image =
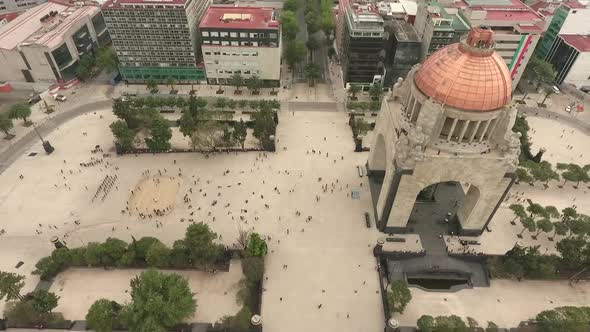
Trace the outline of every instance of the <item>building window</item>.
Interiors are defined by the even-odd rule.
[[[258,34],[256,33],[250,33],[250,38],[258,38]]]
[[[230,32],[230,37],[235,38],[237,38],[238,34],[237,36],[237,32]]]
[[[220,32],[220,37],[228,37],[228,32]]]
[[[204,31],[200,34],[204,37],[209,37],[209,32],[205,31]]]
[[[221,55],[221,53],[219,52],[214,52],[214,55]]]
[[[258,46],[258,42],[252,42],[252,46],[258,47],[256,46]]]
[[[220,41],[216,40],[215,40],[211,42],[215,45],[220,45]]]
[[[218,32],[210,32],[211,37],[218,37],[219,36]]]
[[[211,52],[204,52],[205,55],[211,55]]]
[[[225,46],[229,45],[229,41],[221,41],[221,45]]]
[[[240,32],[240,37],[242,38],[246,38],[248,37],[248,33],[244,32]]]
[[[276,33],[270,33],[269,36],[270,34],[270,38],[274,39],[278,37]]]

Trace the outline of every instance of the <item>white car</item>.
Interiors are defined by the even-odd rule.
[[[552,89],[555,94],[560,94],[561,92],[559,88],[555,85],[554,86],[553,84]]]
[[[53,96],[54,100],[63,102],[67,100],[66,96],[59,94],[54,94]]]

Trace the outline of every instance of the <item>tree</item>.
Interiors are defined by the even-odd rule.
[[[92,73],[92,71],[96,64],[96,59],[92,56],[88,54],[84,54],[80,59],[78,65],[76,69],[76,76],[83,81],[84,81],[90,77]]]
[[[294,40],[288,43],[286,47],[285,54],[285,58],[288,65],[293,70],[295,65],[303,61],[307,52],[306,45],[302,42]]]
[[[119,120],[114,122],[110,126],[110,128],[117,144],[118,144],[122,151],[128,151],[134,147],[135,132],[133,130],[129,129],[127,123],[124,121]]]
[[[525,70],[526,75],[531,78],[540,83],[547,83],[552,82],[555,78],[557,74],[552,64],[551,64],[534,55],[529,61]]]
[[[106,299],[99,299],[93,303],[86,315],[86,320],[88,328],[98,332],[110,332],[118,325],[119,317],[122,308],[117,302]]]
[[[313,87],[315,85],[315,81],[319,78],[320,78],[320,68],[318,64],[314,63],[307,63],[305,67],[305,76],[309,83],[309,86]]]
[[[246,251],[248,256],[259,257],[264,257],[267,253],[268,249],[266,241],[257,233],[251,233],[246,247]]]
[[[544,89],[545,91],[545,95],[541,103],[539,104],[545,104],[546,99],[551,95],[555,93],[552,88],[548,88],[550,87]]]
[[[570,230],[570,235],[575,235],[582,236],[589,233],[590,231],[590,224],[581,218],[577,218],[577,219],[570,220],[567,224]]]
[[[589,307],[559,307],[552,310],[543,311],[536,316],[536,320],[538,325],[538,331],[543,332],[567,331],[570,332],[583,332],[588,330],[588,326],[590,322]]]
[[[43,289],[39,289],[29,294],[30,296],[30,301],[34,309],[38,312],[43,314],[50,313],[58,304],[59,297],[53,293]]]
[[[557,219],[561,216],[558,209],[554,206],[550,206],[550,205],[544,207],[545,212],[547,215],[549,219]]]
[[[297,18],[294,12],[290,11],[283,11],[280,18],[282,33],[284,37],[287,41],[291,41],[295,39],[299,31],[299,27]]]
[[[545,210],[543,206],[537,203],[530,202],[528,208],[527,206],[527,211],[529,212],[531,217],[534,218],[539,215],[543,217],[548,218],[548,215]]]
[[[412,296],[406,282],[402,280],[396,280],[391,282],[389,291],[387,294],[387,298],[390,312],[394,313],[396,312],[402,314],[404,311],[407,305],[411,300]]]
[[[384,94],[383,87],[380,83],[375,83],[373,84],[372,84],[369,91],[369,95],[374,99],[377,100],[381,100],[382,95]]]
[[[552,165],[546,161],[542,161],[535,167],[530,170],[530,172],[534,179],[540,181],[545,182],[546,187],[550,180],[559,180],[559,174],[552,169]]]
[[[119,61],[115,51],[113,47],[104,47],[99,49],[97,57],[97,65],[106,70],[110,72],[117,70],[119,65]]]
[[[135,259],[141,262],[146,262],[147,253],[151,246],[161,241],[156,238],[147,236],[149,237],[143,237],[138,240],[133,239],[133,242],[128,246],[129,251],[133,251]]]
[[[204,265],[210,264],[218,260],[223,255],[223,248],[212,242],[217,238],[217,234],[211,231],[208,225],[202,223],[193,224],[188,227],[185,234],[184,244],[188,249],[190,257],[193,263]]]
[[[467,323],[470,329],[475,329],[480,326],[479,325],[479,324],[474,318],[470,317],[466,317]]]
[[[254,129],[253,134],[260,142],[263,148],[269,149],[272,143],[271,136],[275,135],[276,127],[276,123],[274,122],[273,115],[272,111],[265,108],[253,114],[254,124]]]
[[[168,267],[170,258],[170,249],[161,242],[154,242],[149,248],[146,254],[146,260],[147,264],[151,267],[164,268]]]
[[[247,136],[247,126],[244,121],[241,118],[240,121],[235,123],[234,127],[234,131],[232,133],[233,137],[240,145],[243,151],[244,148],[245,140]]]
[[[297,12],[299,6],[297,0],[286,0],[283,4],[283,11]]]
[[[234,73],[230,78],[229,80],[230,84],[236,87],[236,91],[240,92],[241,91],[240,89],[242,85],[243,87],[244,81],[244,80],[240,73]]]
[[[261,79],[256,75],[252,75],[250,78],[246,79],[246,87],[254,93],[259,93],[259,92],[262,87],[263,83]]]
[[[510,222],[513,223],[517,219],[521,219],[527,216],[526,211],[523,205],[519,204],[511,204],[509,207],[510,210],[512,210],[515,216],[515,218]]]
[[[562,212],[561,216],[562,222],[566,223],[573,219],[575,219],[578,215],[578,214],[575,208],[571,207],[567,207],[563,209],[562,208]]]
[[[486,326],[485,332],[498,332],[499,330],[499,329],[498,325],[491,321],[488,321],[487,324],[487,328]]]
[[[174,86],[176,84],[176,80],[172,77],[168,77],[166,81],[166,85],[170,87],[171,91],[175,91]]]
[[[314,34],[321,29],[321,23],[319,15],[316,11],[313,10],[309,11],[305,14],[305,20],[307,28],[308,36]]]
[[[590,182],[590,176],[589,176],[587,171],[581,166],[576,164],[569,164],[568,167],[568,171],[564,172],[563,176],[566,173],[570,173],[574,175],[576,183],[576,187],[578,187],[581,181],[585,183]]]
[[[167,121],[163,117],[159,116],[153,120],[150,130],[151,137],[144,139],[149,149],[153,151],[165,151],[171,148],[170,142],[169,142],[172,136],[172,132]]]
[[[146,89],[152,92],[157,92],[158,88],[158,83],[153,79],[148,80],[148,81],[146,85]]]
[[[197,121],[194,117],[190,111],[185,111],[181,116],[179,120],[179,131],[184,135],[182,136],[188,137],[192,136],[192,135],[196,129],[197,125]]]
[[[215,107],[223,110],[226,107],[227,103],[227,99],[223,97],[221,97],[216,99]]]
[[[125,314],[131,332],[160,331],[164,331],[190,317],[194,314],[197,306],[197,302],[189,286],[187,279],[177,274],[165,274],[151,269],[142,273],[131,280],[131,303],[126,307]]]
[[[11,135],[8,131],[14,127],[14,125],[12,119],[6,113],[2,113],[1,115],[0,113],[0,130],[4,132],[6,137],[11,137]]]
[[[364,120],[363,118],[355,117],[352,122],[351,125],[352,132],[353,136],[355,139],[360,136],[362,136],[366,134],[370,128],[370,127],[369,123]]]
[[[354,100],[356,99],[356,94],[362,91],[362,89],[360,85],[355,84],[351,84],[349,88],[348,89],[348,94],[352,96],[349,97]]]
[[[0,300],[6,299],[6,301],[16,300],[16,299],[20,300],[24,299],[20,293],[25,284],[24,280],[25,278],[24,276],[9,272],[0,271]]]
[[[553,236],[554,237],[557,235],[564,236],[568,233],[569,229],[569,228],[566,223],[560,222],[554,222],[553,224],[553,228],[555,232]]]
[[[465,323],[461,318],[455,315],[449,316],[436,316],[435,321],[436,326],[435,331],[440,332],[464,332],[469,331]]]
[[[35,269],[31,274],[39,275],[41,280],[48,281],[55,276],[61,271],[61,267],[53,260],[51,256],[47,256],[49,257],[44,257],[39,260],[35,265]]]
[[[31,115],[32,111],[29,105],[25,103],[18,103],[10,107],[8,114],[9,119],[22,119],[26,125],[30,122],[26,119]]]
[[[193,149],[202,149],[207,150],[216,151],[218,146],[222,145],[223,127],[219,122],[215,121],[202,121],[197,123],[194,131],[191,136],[191,145]]]
[[[417,326],[419,331],[422,332],[434,332],[436,327],[434,318],[432,316],[426,315],[422,315],[417,321]]]
[[[520,221],[523,227],[524,227],[522,231],[518,234],[518,236],[522,236],[522,233],[526,230],[528,230],[530,232],[534,232],[536,229],[536,224],[533,218],[531,217],[524,217],[526,218],[521,218]]]
[[[548,233],[553,230],[553,223],[549,220],[544,218],[537,221],[537,225],[536,226],[538,231],[537,232],[535,236],[536,238],[541,232]]]
[[[309,54],[309,59],[313,59],[313,51],[319,48],[320,47],[320,43],[318,39],[316,37],[310,36],[309,35],[307,42],[306,41],[306,46],[308,50]]]
[[[257,282],[261,280],[264,274],[264,258],[262,257],[251,256],[246,258],[242,259],[242,270],[248,281],[253,282]]]
[[[589,264],[590,264],[590,254],[587,249],[588,248],[588,244],[584,238],[580,236],[576,237],[563,239],[561,241],[557,242],[556,247],[562,258],[562,263],[566,267],[573,270],[578,269]]]

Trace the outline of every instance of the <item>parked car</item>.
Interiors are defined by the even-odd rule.
[[[561,92],[559,88],[555,85],[554,86],[553,84],[552,89],[555,94],[560,94]]]
[[[54,100],[63,102],[67,100],[66,96],[59,94],[54,94],[53,96]]]
[[[27,102],[29,105],[33,105],[40,101],[41,101],[41,96],[38,94],[34,95],[32,97],[27,100]]]

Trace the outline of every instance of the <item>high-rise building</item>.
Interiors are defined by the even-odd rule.
[[[201,45],[207,77],[209,84],[228,84],[231,76],[237,73],[246,78],[257,76],[268,86],[279,86],[281,69],[281,35],[280,24],[273,8],[263,7],[242,7],[210,6],[200,23]]]
[[[95,52],[100,47],[110,43],[110,38],[100,8],[96,5],[68,4],[51,0],[46,3],[30,9],[0,28],[0,81],[14,81],[51,83],[67,81],[75,78],[80,57]]]
[[[585,33],[590,34],[590,9],[576,1],[574,2],[563,2],[555,8],[552,12],[550,24],[539,42],[536,52],[539,57],[543,59],[546,58],[553,44],[556,40],[558,34],[568,34],[577,33],[581,34]]]
[[[552,46],[547,55],[547,61],[551,63],[557,72],[555,82],[559,84],[564,83],[568,83],[574,85],[580,89],[590,89],[590,35],[559,34]]]
[[[402,19],[392,19],[390,20],[385,20],[385,28],[389,36],[387,43],[385,65],[385,76],[383,82],[383,86],[389,87],[399,78],[404,78],[413,66],[419,63],[421,59],[421,41],[414,27],[409,23]]]
[[[107,0],[102,7],[106,23],[110,32],[116,52],[120,62],[120,71],[123,79],[129,82],[144,82],[148,80],[164,81],[171,78],[180,83],[197,82],[206,80],[204,68],[201,61],[198,36],[198,24],[211,0]]]
[[[509,67],[512,84],[512,89],[516,88],[541,36],[545,26],[544,18],[519,0],[460,0],[454,4],[461,9],[458,14],[472,27],[484,26],[489,27],[495,32],[495,49]]]
[[[47,2],[47,0],[0,0],[0,15],[5,14],[12,13],[21,12],[38,5]]]
[[[422,60],[440,48],[450,44],[459,42],[460,38],[468,32],[470,27],[460,16],[456,7],[445,6],[437,1],[428,1],[419,4],[414,25],[422,44]]]

